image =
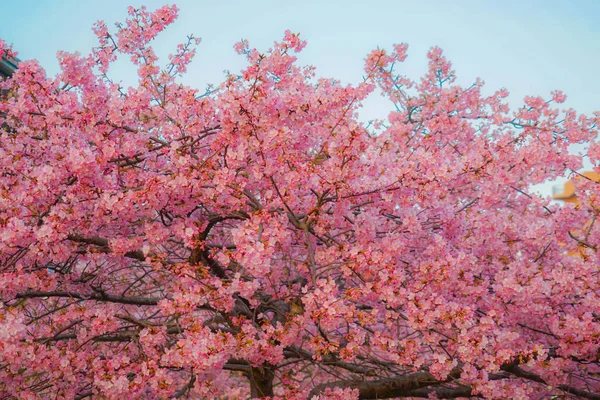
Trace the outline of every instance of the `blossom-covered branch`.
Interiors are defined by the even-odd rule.
[[[408,45],[376,50],[366,56],[363,81],[353,86],[318,76],[314,67],[297,64],[296,56],[307,44],[291,31],[264,53],[242,40],[234,49],[248,61],[242,72],[226,74],[222,83],[203,92],[183,84],[179,77],[189,69],[198,40],[190,34],[163,64],[152,47],[155,38],[178,16],[175,5],[152,10],[130,7],[126,20],[111,30],[102,20],[93,27],[99,44],[86,55],[59,52],[60,74],[50,78],[36,61],[23,60],[13,76],[0,84],[0,398],[241,398],[335,400],[406,397],[514,399],[564,397],[598,399],[600,316],[598,182],[577,180],[577,206],[559,205],[535,194],[531,186],[580,170],[584,157],[573,153],[573,144],[583,144],[592,165],[600,163],[597,114],[587,116],[562,107],[566,95],[556,90],[546,98],[527,96],[522,107],[511,111],[505,89],[485,93],[481,80],[463,88],[440,48],[431,48],[424,76],[416,82],[401,74]],[[357,117],[360,107],[375,90],[384,94],[396,110],[366,124]],[[138,73],[138,84],[126,89],[117,84],[112,66],[119,54],[132,62]],[[8,47],[0,40],[0,54]]]

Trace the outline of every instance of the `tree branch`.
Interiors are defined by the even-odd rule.
[[[193,388],[196,380],[196,376],[192,372],[192,375],[190,379],[180,390],[173,394],[172,398],[179,398],[186,394],[189,390]]]
[[[381,399],[406,396],[410,396],[413,391],[442,383],[427,372],[417,372],[417,373],[385,379],[369,381],[351,380],[344,380],[321,384],[314,387],[309,394],[308,399],[319,395],[328,388],[346,388],[357,389],[359,392],[359,399]],[[458,377],[459,371],[452,373],[454,378]]]
[[[376,373],[375,369],[355,364],[350,363],[340,360],[333,356],[327,355],[329,356],[323,356],[320,364],[341,368],[351,372],[368,376],[372,376]],[[314,362],[313,354],[303,349],[298,348],[295,346],[289,346],[284,349],[283,353],[285,358],[297,358],[308,361]]]
[[[427,372],[421,372],[385,379],[368,381],[364,380],[342,380],[321,384],[314,387],[309,394],[308,399],[319,395],[328,388],[350,388],[359,390],[359,399],[380,399],[400,397],[427,397],[433,394],[439,398],[473,397],[472,388],[467,386],[449,387],[442,386],[443,383],[450,382],[460,377],[461,369],[454,369],[445,381],[440,381]],[[543,384],[548,383],[537,374],[524,370],[518,366],[518,362],[505,363],[501,368],[503,373],[490,375],[490,379],[505,379],[512,375],[519,378]],[[555,387],[563,392],[587,399],[600,400],[600,394],[590,392],[564,384]]]
[[[517,377],[544,384],[547,384],[545,380],[538,375],[534,373],[524,370],[517,366],[517,365],[513,363],[502,366],[502,370],[506,371],[512,374]],[[564,384],[561,384],[556,387],[566,393],[575,395],[581,398],[596,400],[600,400],[600,394],[596,393],[593,393]]]
[[[428,398],[432,398],[429,396],[433,395],[437,398],[442,399],[453,399],[461,397],[480,397],[480,396],[472,394],[472,388],[467,386],[450,387],[436,386],[432,386],[434,387],[418,389],[410,392],[409,397]]]
[[[73,235],[68,235],[67,239],[74,242],[94,245],[100,247],[105,252],[111,252],[109,246],[108,240],[104,238],[98,237],[86,237],[76,234],[71,234]],[[124,254],[125,257],[135,259],[139,261],[145,261],[145,256],[141,250],[134,250],[136,251],[131,251]]]
[[[84,295],[78,292],[58,291],[28,291],[26,292],[17,294],[15,298],[33,298],[56,297],[74,298],[84,300],[94,300],[102,302],[117,303],[124,304],[139,305],[156,306],[161,299],[162,298],[131,296],[120,296],[96,292]]]

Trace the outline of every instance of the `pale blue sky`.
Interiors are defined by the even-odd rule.
[[[413,79],[425,72],[427,49],[434,45],[441,46],[454,65],[461,83],[470,84],[477,76],[486,81],[489,91],[505,86],[511,93],[511,102],[517,106],[524,95],[548,95],[551,90],[561,89],[569,96],[566,105],[586,114],[600,109],[600,81],[597,76],[600,61],[600,0],[518,0],[488,1],[478,0],[437,1],[431,0],[408,1],[306,0],[293,2],[264,0],[230,1],[181,0],[175,2],[180,9],[180,18],[154,43],[158,53],[166,56],[190,32],[203,39],[185,82],[203,89],[208,83],[220,83],[226,68],[236,73],[244,64],[244,60],[233,52],[232,45],[240,39],[247,38],[252,46],[265,50],[288,29],[301,34],[309,42],[299,62],[316,65],[318,75],[337,78],[348,83],[361,80],[364,56],[375,47],[389,47],[393,42],[409,43],[409,58],[401,70]],[[127,5],[145,4],[151,9],[164,5],[165,1],[81,0],[0,0],[0,37],[13,44],[22,59],[35,58],[53,75],[58,67],[55,55],[57,50],[88,52],[96,42],[90,26],[97,20],[104,19],[109,26],[125,18]],[[385,117],[391,106],[375,97],[367,103],[361,116],[366,119]],[[119,65],[116,76],[128,84],[134,78],[133,71]]]

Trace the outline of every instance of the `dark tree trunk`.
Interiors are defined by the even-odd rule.
[[[251,394],[252,398],[261,398],[269,396],[274,396],[273,389],[273,384],[274,374],[270,369],[262,367],[253,367],[250,372],[247,376],[249,380],[251,388]]]

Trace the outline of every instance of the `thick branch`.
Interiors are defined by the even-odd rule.
[[[359,399],[380,399],[406,396],[410,396],[413,391],[437,384],[442,383],[437,380],[428,372],[418,372],[416,373],[387,379],[368,381],[350,380],[336,381],[315,386],[311,391],[308,397],[310,399],[314,396],[319,396],[326,388],[345,388],[358,389],[359,393]]]
[[[95,245],[101,248],[106,252],[110,252],[108,240],[104,238],[98,237],[86,237],[76,234],[74,234],[67,237],[71,241],[79,243]],[[141,250],[136,250],[125,253],[124,257],[135,259],[141,261],[145,261],[145,256]]]
[[[274,375],[271,369],[263,367],[251,367],[250,372],[246,374],[247,377],[250,383],[251,391],[251,398],[257,398],[270,397],[274,395],[273,388],[273,383]]]
[[[144,305],[153,306],[157,305],[161,298],[130,296],[120,296],[96,292],[84,295],[76,292],[58,291],[51,291],[47,292],[39,291],[28,291],[26,292],[17,294],[15,298],[33,298],[56,297],[74,298],[84,300],[94,300],[103,302],[138,305]]]
[[[210,218],[206,227],[198,236],[198,240],[203,244],[193,249],[189,258],[190,265],[194,265],[203,264],[209,267],[213,274],[221,279],[225,279],[227,276],[224,268],[210,256],[209,248],[204,245],[205,242],[214,226],[221,222],[229,220],[244,220],[249,218],[249,215],[243,212],[234,212],[230,214],[222,216],[215,216]]]
[[[453,399],[461,397],[479,397],[481,396],[473,395],[471,387],[465,386],[452,387],[434,386],[434,387],[418,389],[411,392],[410,393],[409,397],[430,398],[434,394],[436,398],[443,399]]]
[[[543,384],[547,384],[545,380],[536,374],[522,369],[515,364],[508,364],[504,366],[503,365],[502,369],[518,377]],[[569,394],[575,395],[581,398],[596,400],[600,400],[600,394],[596,393],[593,393],[564,384],[562,384],[557,386],[557,388]]]
[[[393,378],[369,381],[361,380],[343,380],[326,383],[315,386],[309,394],[308,399],[318,395],[328,388],[350,388],[359,390],[359,399],[380,399],[400,397],[427,397],[433,394],[440,398],[472,397],[471,388],[467,386],[449,387],[441,386],[445,382],[437,380],[428,372],[418,372],[413,374],[400,376]],[[538,375],[520,368],[517,362],[503,364],[501,369],[505,372],[498,374],[490,375],[490,379],[506,379],[511,374],[516,377],[530,381],[547,384],[545,380]],[[600,400],[600,394],[590,392],[567,385],[562,384],[555,387],[563,392],[587,399]],[[456,369],[451,373],[446,382],[450,382],[460,376],[460,370]]]

